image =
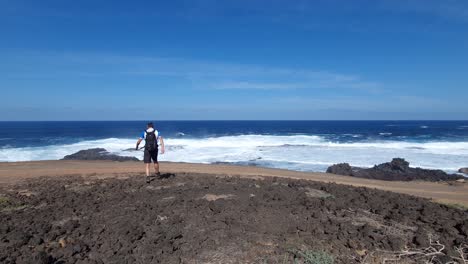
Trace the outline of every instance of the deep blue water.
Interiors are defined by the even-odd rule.
[[[186,138],[198,138],[245,135],[318,135],[330,140],[338,142],[360,142],[379,140],[414,141],[422,142],[435,141],[468,141],[468,121],[160,121],[154,123],[165,137],[180,137],[182,132]],[[95,121],[53,122],[0,122],[0,147],[29,147],[55,145],[74,143],[86,140],[93,140],[111,138],[137,138],[148,122],[142,121]]]

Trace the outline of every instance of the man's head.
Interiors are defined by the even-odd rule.
[[[150,122],[147,124],[147,128],[154,128],[154,126],[152,122]]]

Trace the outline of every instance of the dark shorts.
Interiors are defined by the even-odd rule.
[[[150,152],[151,151],[145,150],[144,153],[144,163],[151,163],[151,161],[152,159],[154,163],[158,163],[158,149],[155,150]]]

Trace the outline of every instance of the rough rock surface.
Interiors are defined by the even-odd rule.
[[[82,150],[70,155],[65,156],[62,160],[102,160],[123,161],[136,161],[140,160],[135,157],[121,156],[113,154],[110,154],[106,149],[102,148],[94,148],[92,149]]]
[[[327,169],[327,173],[363,178],[396,181],[424,180],[431,181],[444,181],[462,179],[465,177],[455,174],[448,174],[441,170],[434,170],[410,167],[408,162],[400,158],[395,158],[390,162],[385,163],[368,168],[353,167],[347,163],[343,163],[332,165]]]
[[[12,186],[0,186],[0,263],[229,263],[296,263],[293,258],[301,258],[297,251],[323,251],[335,258],[335,263],[382,263],[382,261],[368,262],[369,258],[382,251],[398,251],[407,246],[412,249],[428,247],[429,237],[445,245],[444,255],[457,256],[454,247],[468,242],[468,212],[411,196],[365,188],[325,183],[279,178],[252,179],[198,174],[165,174],[162,178],[146,184],[143,175],[128,175],[127,179],[103,179],[74,176],[59,178],[37,178]],[[433,263],[447,263],[445,256],[436,255]],[[34,195],[25,196],[23,190],[27,190]]]
[[[461,173],[468,174],[468,167],[466,168],[460,168],[459,171]]]

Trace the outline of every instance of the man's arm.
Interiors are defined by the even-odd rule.
[[[165,152],[165,148],[164,141],[162,136],[159,137],[161,148],[161,154],[164,154]]]
[[[138,150],[140,144],[143,139],[141,138],[139,138],[136,144],[136,150]]]

